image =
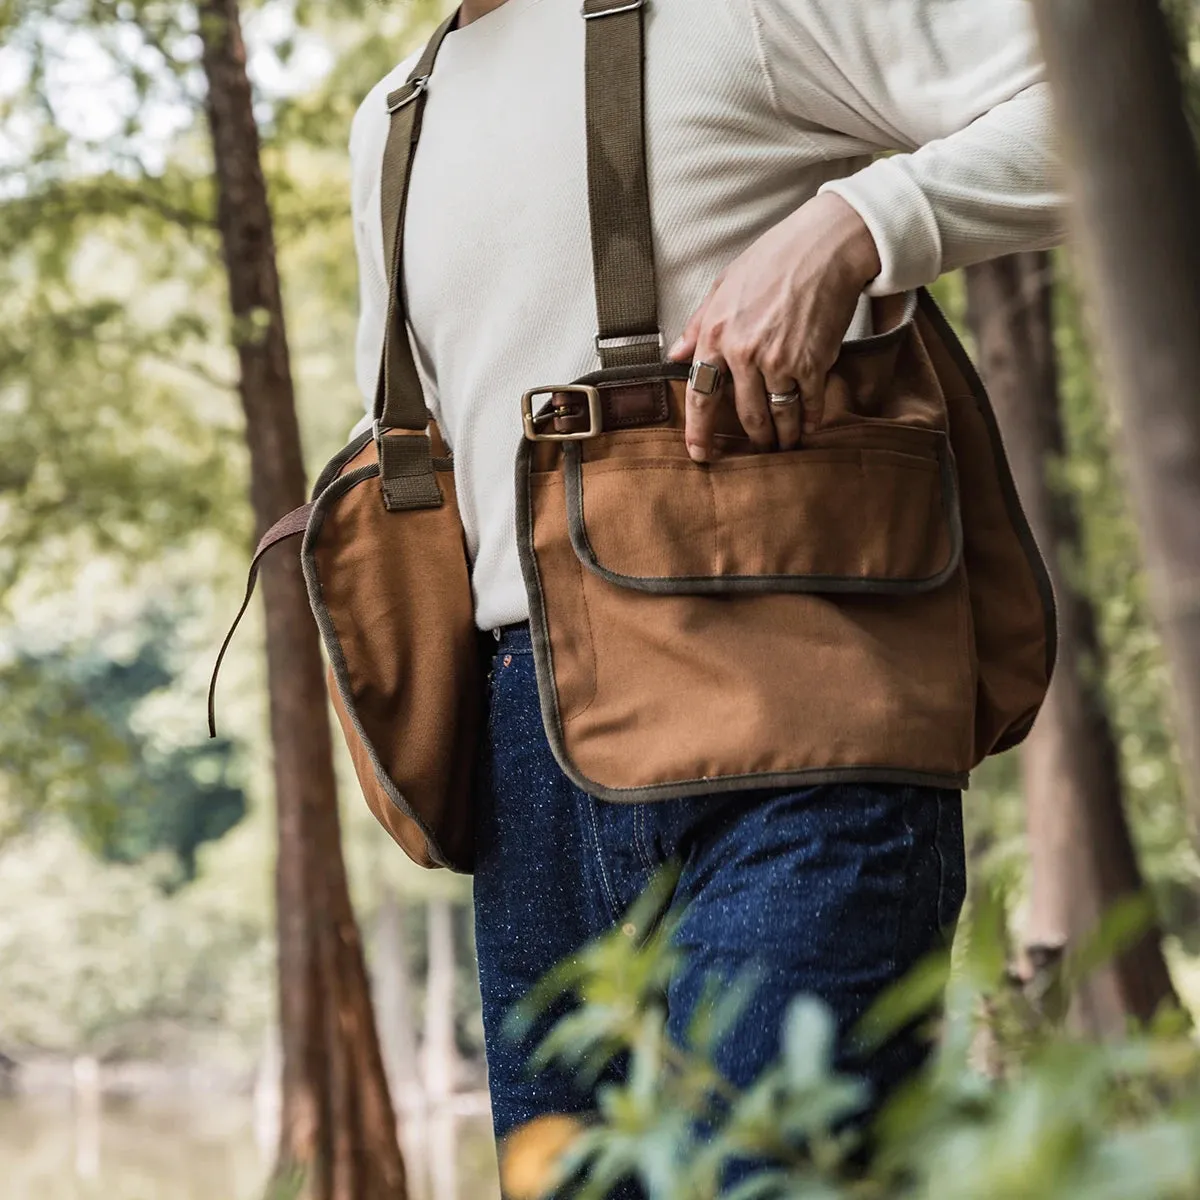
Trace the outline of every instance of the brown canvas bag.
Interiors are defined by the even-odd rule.
[[[518,539],[527,591],[544,722],[557,759],[578,786],[606,800],[642,801],[759,787],[856,780],[961,787],[983,757],[1018,743],[1030,729],[1048,687],[1055,656],[1055,613],[1050,581],[1023,516],[986,392],[957,339],[927,292],[875,305],[879,335],[845,345],[820,405],[806,405],[800,449],[756,454],[732,411],[718,441],[721,459],[703,467],[690,461],[683,438],[687,366],[662,364],[643,131],[642,6],[614,0],[587,0],[589,185],[602,370],[566,387],[534,389],[523,399],[526,436],[518,461]]]
[[[718,439],[724,455],[709,466],[691,462],[682,437],[687,364],[662,363],[644,146],[643,8],[636,0],[585,0],[588,164],[601,369],[580,380],[533,389],[521,399],[525,435],[516,466],[518,533],[545,728],[560,766],[580,787],[606,800],[635,801],[764,787],[854,780],[964,787],[975,764],[1025,737],[1046,693],[1056,654],[1051,585],[1019,503],[990,404],[976,371],[928,293],[876,304],[877,336],[845,344],[821,405],[806,408],[800,449],[756,455],[731,409]],[[449,21],[438,30],[409,81],[388,99],[393,118],[384,165],[384,232],[392,267],[390,307],[373,431],[345,448],[321,475],[311,504],[268,533],[258,552],[302,531],[305,578],[329,656],[335,703],[369,805],[398,843],[420,864],[470,870],[472,770],[479,740],[483,687],[468,570],[450,460],[425,409],[404,323],[400,238],[409,171],[430,71]]]

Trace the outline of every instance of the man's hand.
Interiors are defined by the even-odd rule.
[[[686,406],[686,440],[691,458],[702,463],[717,457],[713,438],[717,407],[727,401],[730,385],[742,427],[759,450],[793,449],[800,441],[803,405],[771,406],[767,393],[784,394],[798,389],[804,399],[818,400],[823,393],[826,377],[838,356],[861,293],[882,268],[872,234],[854,209],[836,194],[820,194],[760,238],[724,271],[668,355],[673,360],[696,359],[722,368],[726,386],[709,397],[689,388]]]

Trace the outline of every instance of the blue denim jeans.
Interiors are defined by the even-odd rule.
[[[627,805],[594,800],[566,779],[553,756],[542,726],[529,631],[521,627],[503,632],[493,664],[488,725],[480,771],[474,904],[490,1091],[497,1138],[542,1114],[588,1111],[593,1098],[562,1070],[533,1075],[526,1063],[544,1028],[517,1044],[502,1029],[506,1012],[554,965],[614,926],[663,864],[674,861],[681,869],[674,899],[683,915],[678,935],[685,959],[668,993],[671,1033],[680,1041],[708,979],[732,980],[750,966],[758,969],[760,986],[719,1052],[717,1065],[734,1084],[746,1085],[779,1056],[781,1020],[792,997],[814,993],[830,1006],[845,1033],[884,989],[945,943],[964,899],[965,873],[960,793],[911,786],[847,784]],[[927,1048],[916,1035],[898,1040],[869,1062],[840,1064],[866,1077],[882,1096],[921,1064]]]

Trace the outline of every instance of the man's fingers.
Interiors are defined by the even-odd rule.
[[[797,383],[802,395],[801,410],[806,408],[816,415],[815,419],[820,420],[820,415],[824,410],[825,396],[830,370],[811,366],[798,370]]]
[[[754,364],[744,359],[731,363],[736,408],[741,425],[757,450],[768,451],[776,448],[776,431],[768,403],[766,386],[762,375]]]
[[[795,449],[800,443],[802,430],[803,408],[799,386],[795,380],[781,376],[765,375],[765,382],[768,393],[781,396],[795,393],[795,401],[789,404],[770,403],[770,414],[773,421],[779,449],[784,450]]]
[[[712,371],[694,368],[687,390],[685,406],[685,440],[691,458],[698,463],[711,462],[716,456],[714,441],[718,407],[724,402],[728,383],[725,366],[714,350],[705,351],[702,344],[695,351],[695,363],[714,368],[720,373],[715,386],[709,393],[709,385],[713,382]]]
[[[689,319],[681,336],[673,345],[667,355],[669,360],[685,360],[694,356],[709,305],[724,280],[724,271],[715,281],[708,293]]]
[[[667,355],[669,360],[685,361],[693,357],[700,332],[703,310],[703,305],[689,320],[682,335],[673,345]]]

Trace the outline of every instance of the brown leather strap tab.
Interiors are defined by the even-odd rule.
[[[668,420],[670,413],[668,384],[666,379],[599,385],[603,432],[660,424]],[[551,395],[548,410],[556,413],[553,422],[553,433],[564,434],[583,432],[589,428],[590,418],[586,400],[577,393],[556,392]]]
[[[597,350],[604,368],[658,363],[662,358],[644,127],[644,0],[584,0],[582,12],[587,24],[586,49],[586,93],[589,200],[598,320]]]
[[[309,503],[290,512],[278,521],[263,535],[258,544],[249,569],[246,592],[242,603],[220,648],[211,677],[208,694],[208,725],[210,738],[216,738],[215,696],[218,679],[225,655],[240,624],[250,604],[256,585],[261,561],[266,552],[282,541],[301,535],[306,531],[313,504]]]

